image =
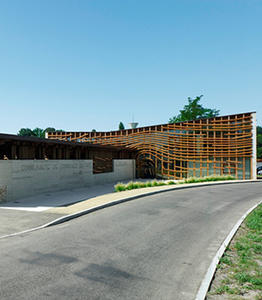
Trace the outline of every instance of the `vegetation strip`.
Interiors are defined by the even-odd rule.
[[[250,213],[242,224],[234,238],[229,245],[221,258],[213,281],[209,292],[207,295],[207,300],[220,299],[230,299],[234,300],[241,299],[251,299],[262,300],[262,204],[260,204],[254,211]]]
[[[156,181],[158,180],[143,182],[135,182],[131,181],[127,184],[121,183],[116,184],[114,187],[115,192],[119,192],[129,190],[141,188],[151,187],[169,185],[198,183],[207,182],[218,181],[231,180],[235,180],[235,177],[229,175],[227,176],[213,176],[198,178],[193,177],[182,180],[176,181],[172,180],[168,181]]]

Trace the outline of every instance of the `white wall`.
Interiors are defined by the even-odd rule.
[[[134,178],[135,170],[135,161],[133,160],[122,159],[122,160],[113,160],[113,172],[98,174],[93,174],[93,160],[14,160],[0,161],[0,201],[9,201],[41,193],[49,192],[68,189],[89,186],[89,185],[100,184],[124,180],[130,180]]]

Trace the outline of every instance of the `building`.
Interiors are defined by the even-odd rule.
[[[43,139],[35,137],[28,137],[6,134],[0,134],[0,158],[7,160],[76,160],[93,160],[93,174],[111,172],[113,171],[113,159],[131,159],[135,156],[132,150],[126,148],[108,145],[96,145],[89,143],[81,143],[48,139]]]
[[[0,202],[11,201],[40,194],[44,194],[48,197],[49,193],[64,190],[70,190],[78,188],[85,188],[89,186],[110,183],[113,185],[116,181],[123,181],[132,180],[135,175],[135,162],[133,158],[135,154],[132,150],[115,146],[105,145],[97,145],[86,143],[81,143],[38,138],[36,137],[24,137],[6,134],[0,134]]]
[[[180,179],[190,177],[200,177],[214,175],[231,175],[239,179],[252,179],[256,178],[256,115],[254,111],[248,113],[238,114],[205,119],[196,120],[171,124],[164,124],[116,131],[104,132],[52,132],[47,134],[48,140],[57,140],[78,143],[99,145],[103,147],[111,146],[132,151],[136,161],[136,173],[137,177],[154,177],[168,179]]]

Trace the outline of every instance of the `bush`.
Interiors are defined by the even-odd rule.
[[[146,187],[152,187],[152,182],[148,181],[146,184]]]
[[[146,183],[140,182],[138,182],[138,184],[139,188],[143,188],[146,187]]]
[[[130,182],[126,185],[126,189],[129,190],[135,189],[138,188],[137,184],[136,183],[131,181],[132,182]]]
[[[158,182],[157,181],[153,181],[152,184],[152,186],[158,186]]]
[[[189,184],[194,183],[209,182],[216,181],[233,180],[235,179],[232,175],[229,175],[225,176],[211,176],[199,178],[194,177],[186,178],[187,179],[176,181],[178,182],[172,181],[166,181],[168,182],[162,181],[156,181],[158,180],[143,182],[134,182],[130,181],[128,184],[119,183],[114,186],[116,192],[135,189],[148,187],[152,187],[168,185],[185,184],[185,183]]]
[[[123,183],[119,183],[115,185],[114,188],[116,192],[119,192],[127,190],[126,189],[125,185]]]
[[[171,185],[175,185],[177,183],[173,181],[170,181],[166,184]]]

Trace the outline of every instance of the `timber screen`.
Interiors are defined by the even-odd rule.
[[[248,179],[252,178],[252,156],[254,160],[253,145],[254,136],[253,125],[254,112],[227,116],[183,122],[172,124],[166,124],[129,129],[117,131],[103,132],[56,132],[48,133],[48,138],[78,142],[83,142],[104,145],[109,145],[128,148],[136,153],[137,177],[153,177],[171,179],[180,179],[190,177],[201,177],[213,175],[231,175],[239,179]]]

